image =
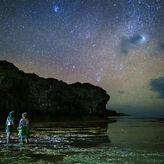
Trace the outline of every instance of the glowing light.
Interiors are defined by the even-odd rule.
[[[146,41],[146,36],[142,35],[141,43],[145,43]]]
[[[59,12],[59,8],[60,10],[59,6],[54,6],[53,8],[54,12],[57,12],[55,13]]]
[[[99,77],[96,77],[96,81],[99,82],[101,81],[101,76],[97,76]]]

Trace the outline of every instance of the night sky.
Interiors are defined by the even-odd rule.
[[[0,0],[0,60],[6,60],[15,64],[20,69],[26,72],[35,73],[43,77],[53,77],[68,83],[81,82],[88,82],[101,87],[105,89],[111,97],[109,102],[107,108],[127,113],[144,116],[164,116],[164,0]]]

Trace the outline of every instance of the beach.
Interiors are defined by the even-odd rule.
[[[18,136],[16,130],[11,138],[11,142],[9,145],[8,150],[6,149],[5,136],[4,130],[0,131],[0,163],[40,163],[73,164],[109,164],[107,163],[118,164],[125,163],[131,164],[136,163],[159,164],[164,162],[164,120],[157,118],[145,118],[123,117],[117,117],[109,119],[111,121],[102,120],[79,122],[81,121],[73,121],[66,124],[63,122],[35,122],[31,127],[30,140],[29,138],[30,144],[19,144]]]

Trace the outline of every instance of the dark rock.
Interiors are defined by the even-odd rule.
[[[104,115],[109,116],[131,116],[129,114],[121,113],[115,112],[117,111],[107,109],[104,113]]]
[[[130,114],[122,113],[118,113],[120,117],[121,116],[132,116]]]
[[[119,113],[115,112],[117,111],[107,109],[104,113],[105,115],[110,116],[119,116]]]
[[[55,79],[49,78],[45,79],[40,77],[35,74],[27,74],[20,70],[11,63],[4,61],[0,61],[0,112],[4,112],[7,114],[12,109],[16,111],[16,113],[21,113],[25,111],[36,115],[53,114],[57,116],[64,115],[71,115],[69,116],[75,115],[79,116],[98,115],[102,116],[106,111],[106,104],[110,98],[106,91],[99,87],[91,84],[85,83],[84,84],[80,83],[76,83],[68,85],[68,84],[62,81]]]

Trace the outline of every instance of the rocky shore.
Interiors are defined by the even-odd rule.
[[[58,79],[48,78],[46,79],[38,76],[35,74],[31,74],[25,73],[12,64],[6,61],[0,61],[0,112],[5,114],[5,120],[8,113],[11,109],[14,110],[17,116],[15,117],[21,117],[17,114],[26,111],[32,115],[30,116],[45,116],[49,115],[57,118],[64,117],[76,118],[80,119],[88,116],[92,116],[105,117],[109,115],[118,115],[118,112],[106,110],[106,105],[110,98],[110,97],[105,90],[97,86],[87,83],[82,83],[84,84],[78,82],[73,84],[68,84],[62,81],[56,80]]]
[[[1,125],[0,130],[0,158],[0,163],[24,163],[64,163],[73,160],[68,158],[74,158],[74,154],[78,154],[78,158],[86,152],[91,150],[96,153],[94,148],[98,149],[99,145],[105,144],[109,144],[110,140],[107,135],[108,122],[115,122],[116,120],[112,119],[108,119],[108,116],[119,116],[117,112],[106,109],[106,105],[110,98],[110,97],[103,88],[87,83],[80,83],[68,84],[62,81],[56,79],[48,78],[47,79],[40,77],[35,74],[31,74],[25,73],[17,68],[13,64],[6,61],[0,61],[0,113],[4,113],[0,120]],[[23,111],[28,112],[31,124],[30,133],[29,144],[25,144],[21,145],[19,142],[17,127]],[[10,110],[15,110],[15,129],[12,134],[10,142],[8,146],[8,150],[6,150],[5,120]]]
[[[6,135],[4,131],[4,126],[0,131],[0,158],[0,163],[11,163],[15,160],[15,163],[58,163],[65,161],[69,163],[67,160],[68,157],[72,157],[72,155],[77,154],[81,154],[81,152],[85,153],[86,151],[94,149],[105,143],[109,144],[110,140],[107,135],[107,130],[109,121],[105,120],[94,120],[78,121],[60,122],[47,122],[42,120],[42,122],[36,122],[38,121],[32,123],[32,127],[30,129],[30,133],[29,144],[20,144],[19,141],[16,129],[12,134],[10,142],[6,150]],[[109,122],[115,121],[114,119]]]

